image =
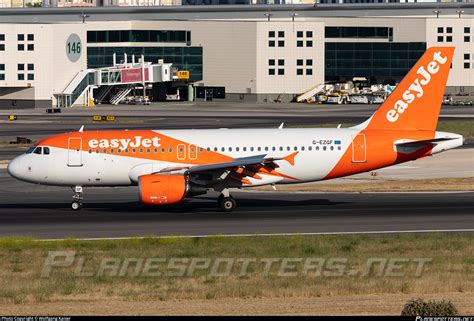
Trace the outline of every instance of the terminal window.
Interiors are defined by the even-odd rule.
[[[5,36],[4,34],[0,34],[0,51],[5,51],[5,44],[1,42],[3,42],[5,41]]]
[[[313,74],[313,70],[312,68],[313,64],[313,60],[311,59],[305,59],[307,60],[301,59],[297,59],[296,64],[297,66],[296,73],[298,76],[302,76],[306,71],[306,75],[311,75]]]
[[[348,27],[337,26],[333,27],[325,27],[325,37],[328,38],[373,38],[390,39],[393,35],[393,28],[387,27]]]
[[[426,42],[360,42],[327,42],[325,45],[325,76],[327,81],[342,81],[351,80],[355,77],[365,77],[372,83],[389,83],[400,80],[408,73],[411,68],[424,53],[426,49]]]
[[[306,47],[313,47],[313,43],[312,39],[313,35],[313,31],[297,31],[297,38],[298,38],[296,43],[297,47],[304,47],[305,42],[306,43]]]
[[[5,80],[5,73],[4,75],[5,69],[5,64],[0,64],[0,81],[3,80]]]
[[[154,43],[159,42],[163,42],[190,43],[191,39],[191,32],[184,30],[103,30],[99,31],[87,31],[87,42],[89,43],[132,42],[150,42]]]
[[[277,31],[279,32],[273,31],[269,31],[268,34],[269,39],[268,44],[269,47],[275,47],[277,43],[278,45],[278,47],[284,47],[285,45],[284,37],[285,35],[284,31]]]

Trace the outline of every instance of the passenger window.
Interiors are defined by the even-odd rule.
[[[297,151],[297,147],[295,145],[294,147],[294,151]]]
[[[288,145],[287,147],[287,151],[290,151],[291,149]]]
[[[323,146],[323,150],[326,151],[326,146]]]
[[[214,151],[217,152],[218,150],[218,148],[216,147],[214,147]]]
[[[110,152],[111,153],[113,154],[114,153],[114,149],[111,149]]]
[[[90,155],[92,152],[92,150],[90,149],[88,151]]]
[[[236,151],[239,152],[239,147],[236,147]]]
[[[169,148],[169,152],[172,153],[173,152],[173,148]]]
[[[331,151],[334,150],[334,147],[332,146],[330,147]]]
[[[157,153],[158,151],[158,149],[156,148],[154,148],[154,153]]]
[[[232,152],[232,147],[229,147],[229,152]]]
[[[150,153],[150,149],[148,147],[147,152],[148,153]]]
[[[107,149],[103,149],[103,153],[106,154],[107,153]]]
[[[280,151],[283,151],[283,147],[281,145],[279,148]]]
[[[252,151],[254,151],[254,147],[250,147],[250,151],[254,152]]]
[[[224,152],[225,150],[224,146],[223,148],[222,146],[221,151]]]
[[[261,147],[258,147],[257,150],[260,151],[261,151]]]
[[[37,147],[32,146],[34,147],[27,148],[29,149],[26,151],[26,154],[28,154],[32,153],[35,149]]]
[[[42,147],[36,147],[36,148],[33,153],[37,154],[41,154],[42,152]]]
[[[305,149],[304,145],[303,147],[302,145],[301,150],[304,151]]]
[[[134,147],[132,150],[132,153],[136,153],[136,149]]]
[[[139,151],[141,152],[139,153],[143,153],[143,149],[141,147]]]
[[[265,151],[268,151],[270,149],[267,147],[265,147]]]
[[[316,146],[315,150],[319,151],[320,147],[319,149],[319,146]]]
[[[308,149],[310,151],[312,151],[312,146],[309,146]]]
[[[247,148],[245,147],[243,147],[243,151],[246,152]]]

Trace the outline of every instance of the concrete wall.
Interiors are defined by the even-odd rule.
[[[35,87],[33,100],[44,101],[49,101],[54,100],[53,93],[60,93],[80,70],[86,68],[87,54],[85,45],[86,41],[86,36],[84,24],[0,24],[0,33],[5,35],[5,51],[0,51],[0,62],[5,64],[5,80],[0,82],[0,87],[13,87],[22,88]],[[66,51],[66,43],[69,36],[74,33],[78,35],[82,44],[82,52],[79,59],[75,62],[71,62],[68,58]],[[18,51],[18,43],[25,44],[25,51]],[[18,41],[18,34],[23,34],[25,37],[25,41]],[[34,64],[34,71],[27,71],[28,64]],[[18,80],[18,73],[25,74],[25,80]],[[34,45],[34,50],[30,51],[26,49],[29,43]],[[28,80],[26,76],[30,73],[34,74],[34,80]],[[25,71],[18,70],[18,64],[24,64]],[[35,40],[29,41],[27,40],[28,35],[33,35]],[[0,99],[6,99],[0,95]],[[22,99],[20,96],[15,99]]]
[[[301,93],[308,90],[313,87],[324,82],[324,23],[320,22],[304,21],[293,22],[267,21],[265,22],[258,22],[258,34],[256,55],[257,57],[257,88],[256,92],[260,94],[292,94]],[[276,47],[269,47],[269,41],[274,39],[276,43]],[[276,38],[269,38],[269,31],[275,31]],[[270,75],[268,69],[276,69],[276,75]],[[297,40],[303,41],[303,47],[297,47]],[[275,67],[269,65],[269,59],[275,60]],[[304,66],[297,66],[297,60],[303,60]],[[303,69],[303,75],[297,75],[297,68]],[[277,65],[280,59],[284,59],[284,66]],[[284,37],[278,37],[278,31],[284,31]],[[278,41],[284,41],[284,47],[278,47]],[[312,47],[306,47],[306,41],[312,41]],[[283,68],[284,70],[284,75],[278,75],[278,70]],[[312,75],[306,75],[306,69],[312,69]],[[312,66],[305,65],[307,60],[312,60]],[[297,36],[298,31],[303,32],[303,37],[299,38]],[[313,32],[311,37],[306,36],[307,31]]]
[[[455,46],[455,50],[452,67],[448,81],[448,86],[458,86],[474,87],[474,19],[470,18],[457,18],[438,18],[427,19],[426,37],[427,41],[427,47],[438,46]],[[446,38],[449,34],[445,31],[447,27],[453,27],[452,42],[446,42]],[[464,36],[470,36],[470,42],[464,42]],[[466,27],[470,28],[470,33],[465,33],[463,29]],[[438,42],[438,36],[444,36],[443,42]],[[464,68],[464,62],[468,62],[470,65],[468,69]],[[444,32],[442,33],[438,33],[438,27],[442,27]],[[464,54],[469,54],[469,59],[464,59]]]

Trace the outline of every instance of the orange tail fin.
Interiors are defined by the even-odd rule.
[[[449,73],[454,51],[454,47],[431,47],[424,54],[387,99],[375,113],[370,120],[366,129],[422,130],[433,131],[436,129],[444,92]]]

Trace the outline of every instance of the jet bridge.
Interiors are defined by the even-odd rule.
[[[70,107],[74,105],[86,105],[92,99],[99,103],[108,96],[111,96],[110,103],[116,105],[128,95],[135,87],[140,86],[143,90],[149,84],[178,80],[178,70],[170,63],[165,63],[161,61],[157,64],[153,64],[149,62],[144,62],[143,56],[137,64],[134,57],[133,55],[131,63],[116,64],[114,61],[114,66],[95,69],[88,69],[79,71],[72,80],[61,93],[55,94],[57,101],[57,107]]]

